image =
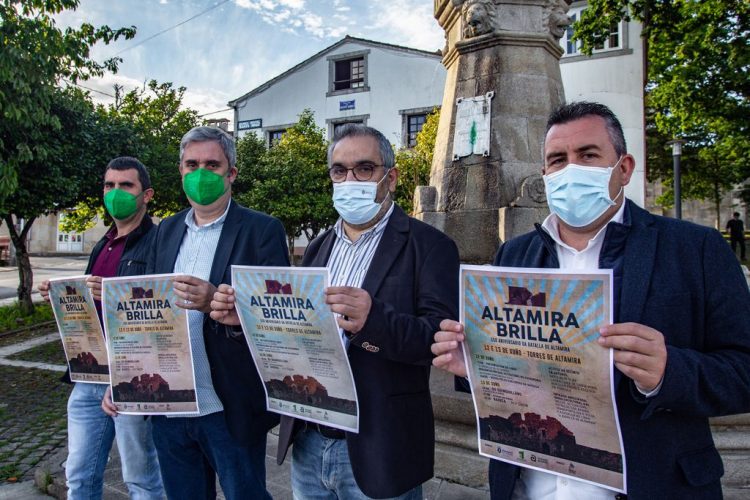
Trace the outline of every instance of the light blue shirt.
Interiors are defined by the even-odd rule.
[[[229,204],[224,213],[216,220],[201,226],[197,225],[192,207],[187,213],[185,219],[187,230],[181,244],[174,268],[174,273],[189,275],[209,282],[212,265],[225,219],[229,209]],[[203,335],[204,313],[196,310],[187,310],[190,335],[199,410],[198,414],[185,416],[202,416],[223,411],[223,406],[212,384],[210,365],[207,355]]]

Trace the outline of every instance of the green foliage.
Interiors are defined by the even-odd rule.
[[[116,57],[99,64],[89,58],[90,47],[100,41],[108,43],[121,37],[132,38],[136,32],[134,28],[111,29],[107,26],[97,27],[84,23],[77,29],[59,30],[51,16],[64,10],[77,8],[78,0],[3,0],[0,4],[0,197],[13,193],[25,168],[51,158],[56,153],[46,142],[47,133],[61,129],[61,124],[57,115],[51,112],[55,100],[56,88],[62,79],[73,81],[84,80],[89,77],[102,75],[105,70],[115,71],[119,62]]]
[[[428,185],[439,121],[440,111],[436,108],[428,115],[421,131],[417,134],[415,148],[400,148],[396,153],[396,165],[399,171],[399,180],[395,198],[396,203],[408,213],[413,213],[413,200],[416,187],[422,185]]]
[[[25,314],[19,304],[15,303],[4,306],[0,306],[0,332],[17,329],[21,327],[39,324],[55,320],[50,304],[46,303],[37,304],[32,314]]]
[[[299,115],[299,121],[287,131],[279,142],[267,151],[262,151],[262,142],[247,136],[240,141],[238,158],[244,191],[237,194],[236,198],[243,204],[279,218],[284,225],[292,253],[294,238],[304,235],[310,240],[321,231],[331,226],[337,218],[331,199],[331,185],[327,170],[327,144],[323,129],[316,126],[312,112],[308,108]]]
[[[582,41],[583,50],[589,52],[601,41],[611,23],[633,19],[642,23],[647,55],[647,75],[646,94],[649,159],[663,157],[662,150],[665,139],[676,137],[684,138],[682,188],[683,197],[718,202],[726,191],[750,177],[750,103],[748,99],[750,92],[750,3],[745,0],[679,0],[667,2],[652,0],[591,0],[575,28],[575,36]],[[671,186],[672,164],[662,159],[648,165],[651,180],[660,179]],[[661,202],[671,203],[673,196],[670,186]]]

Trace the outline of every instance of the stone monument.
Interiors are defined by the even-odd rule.
[[[447,36],[442,60],[448,71],[429,185],[418,187],[415,196],[416,216],[443,231],[457,242],[463,262],[490,263],[500,242],[529,231],[548,214],[541,173],[542,163],[541,149],[547,118],[551,110],[565,102],[558,61],[563,53],[558,41],[571,21],[567,14],[569,2],[565,0],[435,0],[435,16]]]

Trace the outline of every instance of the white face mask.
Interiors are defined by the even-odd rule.
[[[609,185],[612,173],[619,164],[623,157],[612,167],[593,167],[574,164],[569,164],[564,168],[554,173],[543,176],[549,208],[554,213],[564,222],[571,227],[584,227],[594,222],[605,213],[608,208],[615,205],[617,199],[623,191],[622,186],[615,199],[610,199],[609,190]]]
[[[365,224],[373,219],[377,214],[382,206],[382,202],[379,203],[375,202],[378,186],[383,180],[387,178],[387,173],[379,182],[347,181],[333,184],[333,199],[334,207],[342,218],[348,223],[352,225],[360,225]]]

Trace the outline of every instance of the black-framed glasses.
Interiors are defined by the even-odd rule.
[[[346,180],[349,171],[352,171],[356,180],[361,181],[370,181],[377,167],[383,166],[382,164],[378,164],[367,162],[362,162],[353,167],[346,167],[342,165],[335,165],[328,169],[329,175],[333,182],[336,183],[342,182]]]

